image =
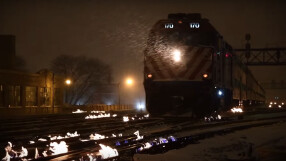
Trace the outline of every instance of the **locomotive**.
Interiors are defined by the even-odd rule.
[[[200,13],[192,13],[190,14],[180,13],[168,15],[168,19],[159,20],[152,28],[149,34],[146,48],[144,51],[144,86],[146,97],[146,107],[149,113],[153,115],[160,115],[169,114],[173,115],[189,113],[196,117],[204,116],[218,110],[227,110],[234,106],[241,105],[247,106],[265,102],[265,92],[254,77],[249,69],[241,62],[239,58],[234,52],[232,48],[209,22],[209,20],[201,17]]]

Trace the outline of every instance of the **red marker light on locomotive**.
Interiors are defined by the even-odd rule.
[[[182,24],[182,21],[180,20],[177,22],[180,24]]]
[[[231,55],[228,51],[225,55],[226,58],[231,57]]]

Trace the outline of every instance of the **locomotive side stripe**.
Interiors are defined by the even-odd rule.
[[[207,73],[211,73],[212,71],[212,63],[210,63],[209,66],[206,71]]]
[[[203,58],[195,69],[194,72],[193,71],[190,77],[188,78],[193,79],[194,79],[200,71],[205,65],[208,61],[209,57],[208,57],[210,53],[211,52],[205,52],[207,53],[203,55]]]
[[[197,75],[196,74],[195,79],[197,79],[201,80],[203,74],[206,73],[211,73],[207,71],[212,69],[212,67],[211,69],[212,65],[210,60],[207,60],[205,64],[201,69]]]
[[[157,54],[156,57],[156,62],[158,66],[160,71],[159,71],[162,76],[160,77],[163,79],[169,78],[170,77],[168,73],[165,68],[164,63],[162,59],[162,55],[161,57],[162,54]]]
[[[193,46],[192,46],[188,48],[187,48],[185,52],[182,56],[183,61],[177,64],[176,65],[173,69],[177,72],[174,73],[176,73],[176,77],[183,77],[184,75],[185,74],[181,74],[185,72],[186,73],[188,69],[187,65],[187,61],[188,62],[193,58],[191,57],[196,54],[194,53],[199,49]]]
[[[200,72],[196,77],[197,78],[201,79],[201,76],[205,73],[212,73],[212,57],[211,59],[213,51],[214,50],[210,50],[210,52],[208,52],[206,56],[207,60],[206,64],[204,66]]]
[[[176,76],[175,75],[171,69],[172,65],[170,65],[170,62],[165,62],[163,59],[163,57],[161,57],[161,61],[163,69],[164,70],[168,73],[165,74],[168,74],[168,78],[172,78]]]
[[[203,52],[204,48],[193,48],[190,53],[190,57],[191,57],[188,61],[188,63],[186,65],[186,69],[178,75],[181,77],[184,77],[192,68],[194,64],[199,57],[202,52]]]
[[[159,67],[156,62],[153,58],[152,56],[146,56],[146,62],[150,62],[150,67],[151,65],[154,69],[154,70],[156,73],[160,78],[164,78],[164,77],[161,72]]]
[[[172,61],[174,60],[169,60],[173,62],[167,66],[170,67],[172,71],[174,74],[174,76],[169,77],[172,78],[179,78],[183,76],[180,76],[181,73],[187,70],[186,63],[184,62],[188,62],[192,59],[190,58],[193,57],[198,49],[197,47],[192,46],[190,47],[186,50],[185,51],[183,55],[182,53],[182,61],[180,62],[174,62]]]
[[[195,62],[191,65],[189,70],[188,73],[184,76],[188,79],[190,79],[191,76],[195,71],[199,66],[200,68],[200,62],[204,60],[206,53],[208,53],[209,49],[207,48],[205,48],[200,54]]]

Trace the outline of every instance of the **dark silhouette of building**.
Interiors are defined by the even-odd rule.
[[[15,36],[11,35],[0,35],[0,69],[4,69],[11,70],[13,69],[15,60]]]
[[[15,36],[9,35],[0,35],[0,107],[50,107],[59,106],[63,105],[64,87],[65,86],[64,79],[65,78],[55,75],[51,71],[44,69],[36,73],[31,73],[16,71],[14,67],[15,57]]]

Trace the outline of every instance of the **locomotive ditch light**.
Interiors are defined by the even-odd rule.
[[[180,62],[181,60],[181,54],[180,50],[174,50],[172,54],[173,54],[173,60],[176,62]]]
[[[206,73],[204,74],[203,75],[204,80],[205,79],[208,78],[208,74]]]
[[[149,78],[152,78],[152,74],[148,74],[147,77],[147,78],[151,79]]]

